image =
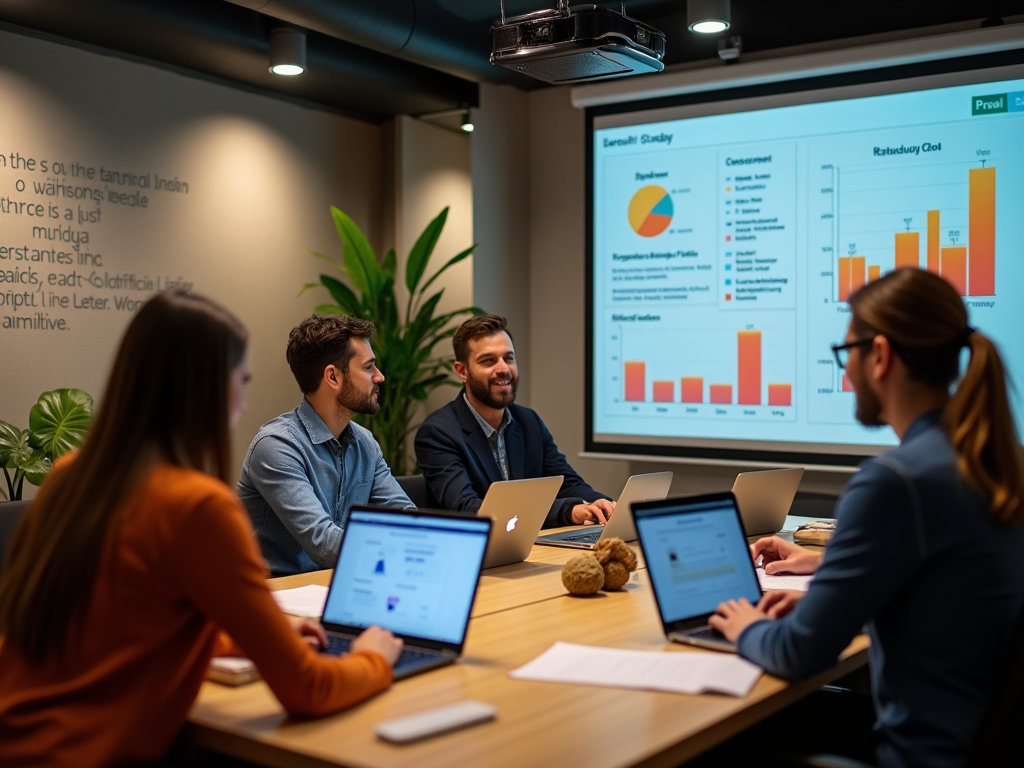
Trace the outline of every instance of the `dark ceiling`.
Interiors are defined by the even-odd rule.
[[[0,0],[0,23],[7,30],[54,37],[302,103],[379,123],[397,114],[421,114],[477,104],[477,82],[491,81],[532,89],[542,84],[488,65],[489,26],[499,15],[499,0],[121,0]],[[945,24],[980,25],[987,18],[1024,14],[1024,0],[827,0],[732,0],[732,27],[727,34],[742,36],[744,54]],[[626,13],[665,31],[667,39],[666,65],[717,58],[717,37],[694,34],[686,28],[686,0],[626,0]],[[299,23],[310,30],[307,73],[294,79],[274,76],[267,71],[268,35],[279,19]],[[509,16],[553,5],[555,0],[505,0],[505,12]],[[603,0],[599,4],[618,8],[620,3]]]

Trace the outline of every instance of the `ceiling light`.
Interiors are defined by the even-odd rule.
[[[730,24],[730,0],[687,0],[687,8],[688,26],[691,31],[707,34],[719,33],[729,28]]]
[[[302,74],[306,68],[306,35],[304,31],[293,28],[273,28],[270,33],[269,69],[274,74],[286,76],[294,76]]]
[[[470,119],[470,115],[468,109],[462,113],[461,123],[460,126],[462,130],[468,133],[474,131],[474,126]]]

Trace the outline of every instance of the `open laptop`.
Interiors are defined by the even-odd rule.
[[[618,537],[625,541],[635,541],[637,536],[630,507],[635,503],[651,500],[662,500],[667,497],[673,480],[673,472],[667,471],[647,474],[634,475],[629,478],[620,495],[614,512],[608,522],[602,526],[589,526],[583,530],[560,531],[555,533],[543,535],[537,538],[537,543],[557,546],[589,549],[601,539],[605,538]]]
[[[523,561],[529,554],[563,482],[563,475],[549,477],[492,482],[477,513],[479,517],[488,517],[494,519],[483,567],[490,568]]]
[[[734,495],[730,492],[641,503],[632,507],[641,546],[665,634],[672,641],[724,651],[735,651],[735,646],[722,635],[708,626],[707,621],[720,603],[726,600],[744,598],[756,605],[762,595]]]
[[[804,473],[803,467],[749,472],[738,474],[731,490],[736,497],[744,528],[748,535],[774,533],[781,530],[791,507]]]
[[[492,523],[489,518],[474,518],[448,513],[353,505],[347,524],[323,612],[322,622],[331,644],[323,652],[336,655],[347,652],[351,642],[368,626],[379,625],[404,640],[404,649],[394,668],[395,680],[454,662],[461,654]]]

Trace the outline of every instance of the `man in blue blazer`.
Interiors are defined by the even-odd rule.
[[[475,513],[492,482],[562,475],[565,479],[545,521],[544,528],[581,524],[588,520],[603,524],[615,509],[615,503],[589,486],[568,464],[540,417],[531,409],[513,404],[519,380],[513,344],[504,316],[484,315],[469,319],[459,327],[453,339],[456,360],[453,368],[466,386],[452,401],[429,416],[420,427],[415,440],[416,456],[431,493],[441,508]]]

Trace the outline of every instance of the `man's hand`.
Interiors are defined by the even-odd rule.
[[[574,506],[571,515],[573,524],[580,525],[589,520],[599,524],[605,524],[615,510],[615,502],[604,499],[600,499],[590,504],[582,504]]]
[[[401,654],[403,646],[403,641],[396,637],[389,631],[376,626],[370,626],[351,643],[350,648],[351,652],[372,651],[377,653],[385,658],[392,668]]]
[[[328,643],[328,639],[325,631],[319,622],[292,616],[288,616],[287,618],[292,627],[306,643],[316,650],[327,647]]]
[[[777,536],[772,536],[760,539],[751,545],[751,553],[755,564],[763,564],[765,574],[791,573],[796,574],[813,574],[821,563],[823,555],[782,539]]]
[[[711,627],[724,635],[730,642],[735,643],[744,630],[751,624],[769,617],[757,607],[751,605],[744,597],[738,601],[732,600],[721,603],[716,610],[716,613],[709,617],[708,623]]]
[[[797,590],[772,590],[765,592],[757,607],[761,611],[770,619],[776,619],[781,618],[789,614],[806,594],[806,592]]]

